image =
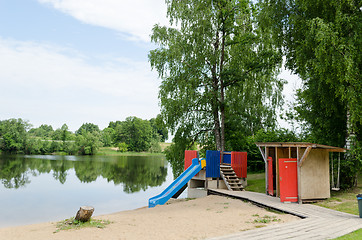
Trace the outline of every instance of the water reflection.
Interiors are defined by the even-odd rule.
[[[149,187],[159,186],[166,181],[167,171],[166,161],[164,157],[156,156],[138,157],[140,156],[32,156],[10,155],[0,155],[0,180],[4,187],[11,189],[16,189],[27,186],[30,182],[30,176],[38,176],[42,174],[52,174],[53,178],[63,184],[67,181],[68,174],[69,170],[74,169],[76,177],[83,183],[90,183],[96,181],[99,176],[110,182],[112,182],[116,185],[123,184],[123,192],[130,193],[137,192],[141,190],[145,190]]]

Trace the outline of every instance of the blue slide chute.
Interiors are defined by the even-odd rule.
[[[192,164],[170,185],[160,194],[156,196],[149,199],[149,208],[154,207],[157,205],[163,205],[182,188],[187,184],[189,180],[193,177],[202,169],[201,164],[201,163],[198,158],[194,158],[193,160],[192,158]]]

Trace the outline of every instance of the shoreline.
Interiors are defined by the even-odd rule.
[[[212,195],[203,198],[171,200],[164,205],[159,205],[154,208],[143,207],[132,210],[123,211],[105,215],[95,216],[96,219],[108,220],[112,222],[103,229],[93,228],[87,228],[68,230],[62,230],[56,233],[56,222],[50,222],[20,226],[0,228],[0,236],[7,240],[18,239],[39,239],[37,240],[48,239],[62,240],[69,239],[138,239],[142,238],[151,239],[202,239],[226,235],[237,232],[249,230],[270,225],[299,220],[300,218],[291,215],[275,213],[248,203],[235,199]]]

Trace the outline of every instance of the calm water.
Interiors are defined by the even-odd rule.
[[[24,156],[16,155],[10,156],[0,155],[0,227],[21,225],[49,221],[57,221],[74,216],[80,206],[89,205],[95,208],[94,215],[98,215],[147,206],[149,198],[156,195],[165,189],[173,180],[173,176],[171,167],[163,156],[54,156]]]

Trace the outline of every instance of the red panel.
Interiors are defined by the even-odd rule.
[[[247,176],[247,153],[245,152],[231,152],[231,165],[234,170],[236,174],[239,178],[246,178]]]
[[[241,177],[243,178],[247,178],[247,152],[241,152],[242,160],[242,168]]]
[[[298,191],[297,170],[297,159],[295,158],[280,158],[279,161],[279,170],[280,192],[280,198],[281,202],[297,202],[298,200]]]
[[[198,158],[198,151],[194,150],[185,150],[185,155],[184,166],[184,170],[186,170],[192,163],[192,159],[197,158]]]
[[[274,194],[273,177],[274,177],[273,174],[273,161],[272,157],[268,157],[267,161],[268,165],[268,188],[267,190],[269,195],[273,196]]]

